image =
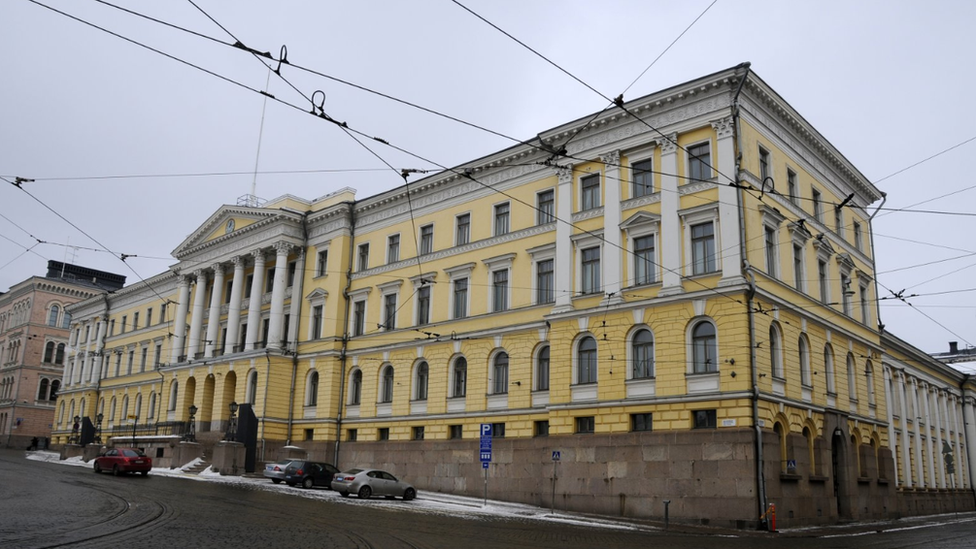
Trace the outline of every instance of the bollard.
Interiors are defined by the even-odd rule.
[[[665,528],[666,532],[668,530],[669,520],[669,508],[670,500],[663,500],[663,502],[665,506]]]

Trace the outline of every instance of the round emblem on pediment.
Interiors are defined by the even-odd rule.
[[[233,231],[235,227],[235,222],[233,219],[229,219],[226,224],[226,232],[229,233]]]

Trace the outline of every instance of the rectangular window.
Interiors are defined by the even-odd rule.
[[[583,417],[576,417],[576,434],[590,434],[594,433],[595,425],[595,418],[592,416],[587,416]]]
[[[388,236],[388,240],[387,263],[390,264],[399,261],[399,252],[400,238],[399,234]]]
[[[322,330],[323,310],[323,305],[312,307],[311,330],[312,328],[311,339],[317,339],[321,337]]]
[[[769,152],[760,146],[759,149],[759,167],[760,183],[764,185],[766,178],[771,176],[769,164]]]
[[[466,214],[457,215],[456,220],[456,232],[455,245],[460,246],[470,242],[470,214]]]
[[[365,327],[365,314],[366,300],[361,300],[354,303],[353,326],[353,336],[359,336],[363,335]]]
[[[153,309],[152,308],[148,308],[146,312],[146,326],[151,326],[152,324]]]
[[[304,440],[309,441],[313,440],[314,438],[314,429],[312,428],[308,428],[304,429]]]
[[[510,230],[510,204],[506,202],[507,203],[495,205],[494,210],[494,235],[497,236],[507,234]]]
[[[652,431],[652,413],[642,413],[638,414],[631,414],[631,427],[632,431]]]
[[[855,248],[859,251],[863,251],[863,240],[862,229],[861,224],[856,221],[852,223],[852,228],[854,236],[854,242]]]
[[[274,281],[274,275],[275,269],[271,268],[266,271],[265,276],[265,286],[264,293],[270,293],[273,291]]]
[[[812,191],[813,213],[816,220],[822,223],[824,222],[823,218],[823,214],[822,199],[821,194],[815,187]]]
[[[383,441],[387,441],[390,439],[390,435],[389,428],[379,428],[378,431],[378,440]]]
[[[765,249],[767,273],[771,276],[778,277],[777,258],[776,249],[777,245],[776,238],[776,231],[771,227],[766,226],[765,229]]]
[[[537,194],[537,224],[541,225],[553,222],[555,218],[554,211],[554,191],[550,189]]]
[[[244,293],[244,298],[251,298],[251,289],[253,285],[254,275],[249,273],[246,278]]]
[[[698,181],[709,180],[711,176],[710,144],[706,142],[688,147],[687,149],[689,170],[687,183],[692,183]]]
[[[116,351],[115,373],[115,377],[119,377],[121,369],[122,356],[121,351]]]
[[[127,362],[126,375],[130,375],[133,373],[134,359],[135,354],[133,350],[129,350],[127,357]]]
[[[851,287],[851,280],[849,275],[841,273],[842,310],[845,315],[852,316],[852,296],[855,294]]]
[[[133,330],[137,330],[139,327],[139,314],[140,313],[137,312],[133,313],[133,319],[132,326]]]
[[[581,186],[581,205],[580,210],[583,211],[593,209],[600,206],[600,174],[594,174],[581,178],[580,182]]]
[[[537,294],[536,298],[537,304],[554,303],[554,260],[549,259],[537,262],[537,278],[536,282]]]
[[[232,294],[233,281],[227,281],[224,294],[224,299],[223,301],[225,304],[230,303]],[[147,325],[151,324],[147,315]]]
[[[860,303],[862,324],[869,325],[870,321],[869,296],[869,289],[867,285],[860,285]]]
[[[108,336],[110,337],[114,336],[115,326],[115,319],[111,319],[109,323]],[[75,341],[75,345],[79,342]],[[75,339],[77,340],[77,333]]]
[[[270,328],[270,319],[262,319],[262,330],[261,347],[266,348],[268,343],[268,339]]]
[[[159,322],[161,323],[166,322],[167,312],[167,303],[163,302],[160,306],[160,315]]]
[[[323,276],[327,274],[328,256],[328,249],[317,252],[317,270],[316,272],[317,276]]]
[[[141,351],[140,366],[140,372],[145,372],[147,364],[148,356],[148,347],[143,347]]]
[[[292,287],[295,281],[297,268],[297,261],[290,261],[287,266],[287,287]]]
[[[397,294],[393,293],[384,296],[384,329],[388,330],[392,330],[396,328],[395,320],[397,308]]]
[[[433,225],[425,225],[420,228],[420,255],[424,255],[432,253],[433,249],[433,245],[434,229]]]
[[[600,247],[593,247],[581,251],[581,293],[586,294],[592,294],[601,292],[600,279]]]
[[[493,438],[505,438],[505,423],[492,423],[492,434],[491,432]]]
[[[534,422],[534,436],[539,437],[545,437],[549,436],[549,420],[540,420]]]
[[[424,434],[425,430],[424,426],[414,426],[412,429],[413,436],[413,440],[424,440]]]
[[[795,204],[798,202],[797,183],[797,178],[796,173],[791,170],[792,169],[787,169],[788,196],[791,203]]]
[[[157,368],[161,365],[162,351],[162,344],[156,344],[155,348],[154,359],[154,367]]]
[[[359,245],[358,252],[358,271],[366,271],[369,267],[369,243]]]
[[[455,439],[455,440],[463,438],[463,425],[449,425],[449,435],[450,439]]]
[[[631,167],[631,171],[633,183],[633,188],[632,197],[635,198],[649,195],[653,193],[653,174],[652,170],[653,166],[651,159],[633,163]]]
[[[453,314],[453,318],[458,319],[465,318],[467,315],[467,307],[468,279],[466,278],[455,280],[453,284],[454,286]]]
[[[505,311],[508,307],[508,269],[493,271],[492,276],[493,312]]]
[[[634,238],[635,285],[643,285],[650,284],[655,282],[655,256],[654,235]]]
[[[348,429],[347,432],[347,441],[352,442],[353,442],[357,441],[358,437],[358,430],[356,429]]]
[[[692,412],[694,421],[693,429],[717,428],[717,419],[716,410],[698,410]]]
[[[127,322],[128,316],[124,316],[122,317],[120,333],[124,333],[126,332]],[[87,333],[86,335],[86,341],[87,339]]]
[[[820,289],[820,298],[822,302],[826,304],[828,301],[828,290],[827,267],[827,263],[822,260],[818,260],[818,277]]]
[[[691,226],[691,233],[693,275],[697,275],[716,271],[715,258],[715,249],[714,226],[712,221]]]
[[[431,290],[431,286],[423,286],[417,290],[417,325],[424,325],[430,323],[430,310]]]
[[[798,291],[804,291],[804,278],[805,276],[803,264],[803,247],[797,244],[793,244],[793,262],[795,286]]]
[[[842,239],[844,236],[844,230],[843,211],[843,207],[835,207],[835,224],[836,232]]]

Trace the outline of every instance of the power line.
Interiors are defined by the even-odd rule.
[[[876,185],[880,182],[911,169],[919,165],[957,148],[970,142],[976,140],[976,135],[967,139],[941,151],[899,170],[874,181],[873,184]]]
[[[183,173],[159,174],[138,174],[75,176],[51,177],[33,177],[37,182],[48,181],[87,181],[129,179],[176,178],[209,177],[252,175],[256,173],[260,175],[284,175],[307,174],[340,173],[360,173],[386,171],[386,168],[351,168],[349,169],[318,169],[296,170],[248,171]],[[4,177],[14,177],[12,174]]]

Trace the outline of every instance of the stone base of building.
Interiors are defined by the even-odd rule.
[[[929,515],[976,511],[976,496],[972,490],[944,489],[935,490],[917,489],[898,490],[897,499],[898,512],[903,516]]]

